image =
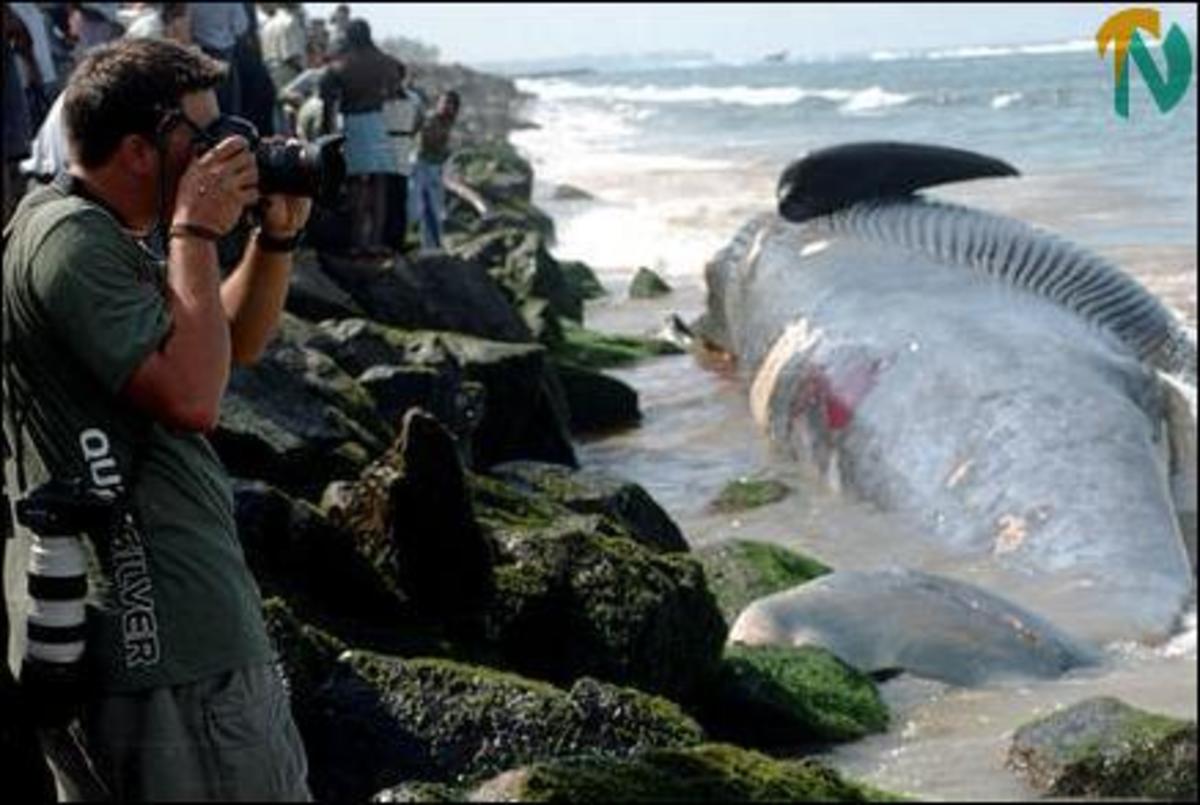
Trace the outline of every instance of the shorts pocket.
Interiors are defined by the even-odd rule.
[[[288,743],[289,728],[293,731],[286,695],[271,669],[254,670],[240,675],[236,685],[229,686],[210,702],[206,710],[206,728],[213,748],[215,770],[219,777],[217,789],[227,801],[282,801],[297,798],[297,775],[303,792],[303,760],[295,757],[295,750]]]

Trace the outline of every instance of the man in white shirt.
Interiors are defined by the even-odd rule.
[[[260,39],[263,57],[275,86],[281,89],[299,75],[304,68],[306,48],[306,34],[298,3],[271,3],[262,5],[271,15],[260,28]]]

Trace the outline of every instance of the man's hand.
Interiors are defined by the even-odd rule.
[[[307,197],[276,194],[270,194],[263,197],[261,205],[262,215],[262,229],[269,236],[283,239],[292,237],[304,227],[311,211],[312,200]]]
[[[190,164],[181,178],[177,194],[173,223],[184,223],[209,229],[223,235],[232,230],[241,218],[245,208],[259,201],[257,163],[244,137],[232,136],[225,139]]]

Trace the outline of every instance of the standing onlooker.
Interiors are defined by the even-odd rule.
[[[185,44],[191,43],[191,20],[188,3],[142,3],[141,13],[129,24],[125,35],[130,38],[148,37],[169,39]]]
[[[443,178],[443,167],[450,154],[450,135],[460,107],[460,99],[458,93],[452,90],[444,92],[439,98],[435,113],[421,124],[417,137],[417,158],[413,167],[411,179],[412,215],[421,227],[422,246],[426,249],[441,249],[441,232],[445,206]]]
[[[329,51],[331,55],[336,56],[341,54],[347,45],[346,34],[350,19],[350,10],[347,4],[339,4],[334,10],[330,18],[330,34]]]
[[[387,198],[386,175],[398,173],[398,165],[382,112],[384,101],[395,97],[403,86],[404,68],[400,62],[379,50],[374,44],[368,23],[361,19],[353,19],[347,27],[345,51],[335,59],[321,80],[321,94],[324,105],[325,131],[333,131],[336,112],[342,113],[352,226],[352,253],[379,257],[386,252],[382,240]]]
[[[5,40],[13,46],[16,70],[26,98],[27,111],[32,127],[36,129],[41,124],[58,92],[57,69],[53,58],[46,16],[33,2],[16,2],[3,5],[3,13]]]
[[[3,153],[4,163],[3,186],[3,220],[5,225],[24,191],[19,168],[20,160],[28,155],[32,130],[27,101],[17,69],[17,58],[9,41],[4,42],[5,51],[3,113]],[[7,515],[6,511],[0,514]]]
[[[261,136],[270,136],[282,127],[282,115],[277,108],[277,90],[264,62],[260,43],[258,19],[253,2],[242,2],[243,15],[247,20],[247,29],[238,37],[235,47],[234,64],[239,73],[238,82],[240,86],[240,111],[235,113],[253,122]]]
[[[306,53],[306,33],[301,17],[300,3],[260,3],[270,16],[260,29],[260,39],[263,58],[276,88],[281,89],[299,75],[305,67]]]
[[[395,153],[398,173],[386,176],[388,214],[384,234],[384,241],[397,252],[404,252],[408,225],[408,199],[414,154],[415,138],[422,110],[422,101],[418,94],[406,86],[401,86],[396,97],[384,102],[385,120]]]
[[[242,114],[242,90],[237,62],[236,46],[239,38],[246,32],[250,24],[243,3],[227,2],[204,2],[191,4],[192,39],[205,53],[228,64],[229,68],[223,81],[216,89],[220,109],[224,114]]]

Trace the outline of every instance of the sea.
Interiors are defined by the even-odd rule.
[[[927,194],[1021,218],[1111,258],[1163,299],[1190,327],[1196,325],[1197,129],[1195,76],[1181,104],[1163,113],[1138,75],[1133,75],[1129,118],[1114,112],[1112,61],[1100,59],[1092,39],[1048,44],[873,53],[829,60],[731,63],[705,57],[607,60],[552,74],[527,70],[516,82],[531,97],[522,114],[535,125],[511,136],[536,170],[535,201],[556,218],[558,258],[585,260],[595,268],[610,295],[588,305],[588,326],[615,332],[652,334],[673,314],[689,322],[704,310],[703,265],[749,216],[772,208],[777,178],[787,164],[814,149],[850,141],[901,140],[965,148],[1004,159],[1021,171],[1021,177],[983,180],[936,188]],[[680,524],[694,547],[729,538],[763,539],[805,552],[839,568],[866,568],[906,552],[887,513],[833,495],[771,452],[751,421],[745,386],[737,379],[680,354],[612,372],[638,390],[644,419],[640,427],[588,439],[579,446],[581,463],[631,478],[644,486]],[[1162,645],[1116,644],[1104,647],[1109,660],[1102,670],[1051,681],[1031,681],[965,689],[902,675],[881,685],[894,717],[887,733],[828,750],[824,758],[848,775],[892,791],[935,800],[1025,800],[1037,795],[1004,764],[1012,733],[1021,723],[1091,696],[1111,695],[1152,711],[1197,718],[1196,617],[1194,603],[1175,637]],[[739,515],[713,515],[707,505],[726,482],[741,477],[778,477],[796,491],[780,503]],[[665,298],[632,301],[626,288],[638,267],[654,268],[675,290]],[[590,199],[562,199],[561,184],[585,190]]]

